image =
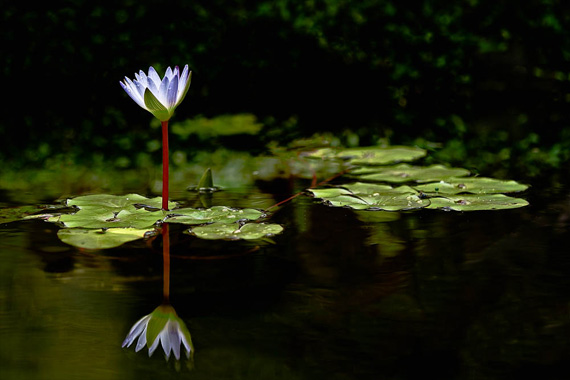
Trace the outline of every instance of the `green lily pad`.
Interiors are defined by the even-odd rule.
[[[261,211],[254,209],[236,209],[223,206],[215,206],[208,209],[201,209],[185,208],[173,210],[169,212],[169,216],[166,221],[170,223],[193,224],[219,223],[224,224],[230,224],[240,220],[254,220],[258,219],[264,215]]]
[[[449,168],[442,165],[434,165],[426,167],[417,166],[413,166],[406,164],[399,164],[399,165],[377,168],[364,168],[351,171],[351,175],[357,175],[359,180],[366,181],[398,183],[411,182],[426,182],[439,181],[454,177],[460,177],[469,175],[470,173],[467,169],[459,168]]]
[[[484,195],[464,194],[462,195],[451,195],[444,197],[436,197],[430,198],[431,203],[427,208],[434,209],[438,209],[460,211],[472,211],[491,210],[510,209],[523,207],[529,204],[525,199],[511,197],[501,194],[488,194]]]
[[[381,185],[357,183],[337,187],[314,189],[308,189],[314,196],[323,200],[325,204],[336,207],[349,207],[358,210],[375,210],[396,211],[416,209],[426,207],[430,204],[429,200],[421,199],[418,192],[407,186],[403,186],[395,188],[385,185]]]
[[[283,227],[278,224],[256,223],[249,223],[240,227],[236,224],[225,224],[215,223],[209,225],[194,227],[191,229],[191,233],[198,237],[203,239],[214,240],[220,239],[235,240],[241,239],[248,240],[254,240],[264,238],[283,232]]]
[[[415,186],[415,189],[428,193],[451,194],[467,193],[482,194],[507,193],[518,192],[526,190],[528,186],[517,182],[513,180],[504,180],[482,177],[473,177],[471,178],[449,178],[444,181]]]
[[[129,209],[122,209],[118,212],[114,212],[106,208],[99,209],[89,206],[79,210],[74,214],[64,214],[48,219],[51,222],[61,222],[65,227],[72,228],[90,228],[94,229],[105,228],[144,228],[151,227],[158,222],[164,220],[167,212],[163,210],[153,211],[149,211],[143,208],[139,209],[132,207]]]
[[[92,195],[80,196],[75,198],[69,199],[65,202],[69,206],[75,206],[81,209],[84,209],[90,207],[101,209],[106,209],[114,211],[120,211],[136,205],[142,207],[158,209],[162,208],[162,198],[160,197],[148,198],[138,194],[129,194],[120,196],[107,194],[94,194]],[[169,202],[168,206],[170,209],[176,207],[176,202]]]
[[[328,159],[344,159],[349,160],[349,163],[355,165],[382,165],[399,162],[408,162],[416,160],[426,155],[426,150],[420,148],[401,146],[395,146],[383,147],[374,146],[370,147],[366,147],[352,148],[337,150],[330,148],[325,148],[319,149],[308,154],[308,157]]]
[[[73,228],[71,229],[62,229],[58,231],[58,236],[63,242],[76,247],[86,249],[107,249],[117,247],[128,242],[144,238],[145,234],[150,229],[122,228],[114,228],[106,230],[94,229]]]

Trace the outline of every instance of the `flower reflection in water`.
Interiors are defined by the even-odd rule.
[[[122,344],[122,347],[130,347],[134,341],[138,339],[135,349],[136,353],[146,346],[149,348],[149,357],[153,354],[157,348],[160,342],[168,360],[173,352],[175,357],[179,361],[181,350],[181,344],[183,345],[188,359],[193,358],[194,350],[190,333],[182,319],[177,314],[175,310],[169,303],[170,289],[170,270],[169,227],[166,222],[162,227],[163,249],[163,304],[158,307],[150,314],[145,316],[136,322],[131,329]]]
[[[172,352],[178,361],[180,358],[180,347],[183,343],[186,352],[186,356],[189,360],[194,351],[190,334],[185,324],[178,316],[172,306],[166,304],[158,307],[150,314],[142,318],[138,321],[134,325],[123,342],[122,347],[130,347],[134,341],[138,339],[135,349],[136,352],[140,351],[145,345],[149,347],[149,357],[153,354],[160,342],[168,360]]]

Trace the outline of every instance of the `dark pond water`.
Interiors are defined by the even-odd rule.
[[[99,253],[80,251],[57,240],[57,226],[37,220],[0,225],[0,379],[12,379],[376,379],[415,379],[426,377],[445,379],[567,379],[570,349],[570,187],[542,189],[537,185],[524,195],[532,206],[510,211],[459,213],[427,210],[389,215],[326,207],[303,195],[275,210],[270,221],[283,224],[286,232],[274,238],[275,244],[202,241],[182,233],[182,228],[171,228],[171,302],[191,332],[196,352],[191,370],[187,362],[165,361],[160,349],[149,359],[147,350],[121,349],[121,344],[132,324],[162,303],[162,259],[160,249],[139,242]],[[265,208],[308,186],[308,182],[268,182],[253,188],[228,190],[214,194],[212,204]],[[6,193],[3,205],[11,205],[18,194]],[[45,202],[41,189],[26,198]],[[177,192],[171,198],[192,199],[193,195]]]

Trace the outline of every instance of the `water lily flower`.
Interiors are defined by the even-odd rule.
[[[189,360],[194,351],[190,334],[186,326],[176,313],[173,307],[167,304],[163,304],[155,309],[152,313],[142,318],[134,324],[127,336],[123,342],[122,347],[130,347],[138,336],[138,341],[135,347],[136,352],[140,351],[145,345],[149,348],[149,358],[154,352],[160,342],[168,360],[172,352],[178,361],[180,358],[180,347],[183,343],[186,352],[186,356]]]
[[[191,80],[191,72],[187,66],[186,64],[181,74],[177,65],[173,71],[169,66],[162,80],[155,69],[151,66],[148,71],[148,75],[141,70],[138,74],[136,73],[133,81],[127,77],[119,83],[131,98],[144,109],[151,113],[162,122],[169,120],[172,116],[176,108],[183,100],[189,89]]]

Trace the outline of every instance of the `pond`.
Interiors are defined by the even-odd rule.
[[[57,239],[58,226],[38,219],[0,224],[0,377],[4,379],[297,379],[415,379],[428,376],[444,379],[496,379],[524,377],[563,379],[570,359],[570,228],[570,189],[567,185],[546,189],[535,185],[522,195],[531,205],[511,210],[462,212],[431,210],[386,213],[327,206],[305,193],[271,210],[271,222],[285,226],[283,233],[271,237],[272,242],[201,240],[184,232],[188,227],[172,225],[170,232],[170,302],[189,330],[195,350],[194,361],[165,359],[160,347],[149,359],[147,351],[120,347],[133,324],[161,304],[163,293],[163,261],[160,238],[132,242],[110,250],[94,251],[72,247]],[[310,186],[310,180],[283,178],[257,181],[211,194],[210,204],[265,209]],[[25,195],[27,204],[50,202],[50,196],[61,189],[39,188]],[[171,198],[197,206],[199,195],[174,187]],[[2,206],[17,205],[24,194],[5,192]],[[141,185],[143,195],[149,188]]]

